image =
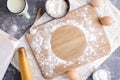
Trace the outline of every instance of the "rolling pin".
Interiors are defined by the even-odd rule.
[[[29,64],[26,52],[26,49],[23,47],[22,47],[18,49],[19,61],[20,66],[19,64],[20,67],[21,75],[22,80],[34,80],[32,78],[32,74],[30,69],[30,65]]]

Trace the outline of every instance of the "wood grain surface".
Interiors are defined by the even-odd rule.
[[[75,27],[70,25],[65,25],[67,26],[63,26],[52,33],[52,37],[51,44],[53,52],[60,58],[62,58],[64,60],[73,61],[80,56],[81,56],[85,49],[86,45],[86,39],[84,33],[82,31]]]

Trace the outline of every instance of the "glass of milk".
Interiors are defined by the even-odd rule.
[[[10,12],[16,14],[20,15],[24,15],[25,17],[29,19],[30,17],[29,13],[28,12],[28,5],[26,0],[7,0],[7,7]]]

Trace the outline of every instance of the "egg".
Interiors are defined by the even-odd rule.
[[[91,0],[91,5],[95,7],[99,7],[103,5],[104,3],[104,1],[102,0]]]
[[[66,73],[66,77],[70,79],[71,80],[78,80],[80,76],[80,75],[77,71],[73,70],[71,70]]]
[[[106,16],[101,18],[100,17],[100,22],[102,25],[109,26],[113,24],[113,20],[112,17],[108,16]]]

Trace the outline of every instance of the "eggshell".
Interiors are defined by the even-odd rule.
[[[113,24],[113,20],[112,17],[108,16],[106,16],[101,18],[100,17],[100,21],[102,25],[109,26]]]
[[[103,5],[104,3],[104,1],[102,0],[91,0],[91,5],[95,7],[99,7]]]
[[[80,75],[77,71],[73,70],[71,70],[66,73],[66,77],[70,79],[71,80],[78,80],[80,76]]]

